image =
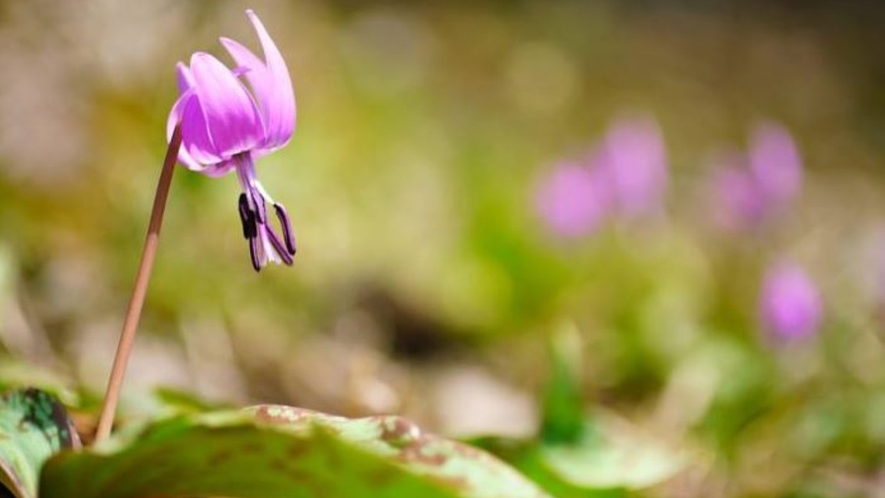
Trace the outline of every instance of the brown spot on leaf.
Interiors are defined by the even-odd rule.
[[[287,447],[286,452],[286,456],[290,459],[297,460],[309,451],[309,447],[300,441],[295,441]]]
[[[225,463],[234,456],[233,452],[229,450],[222,450],[212,455],[208,461],[209,466],[213,467],[221,465]]]
[[[414,444],[419,441],[422,435],[421,430],[416,424],[405,418],[396,416],[377,417],[377,421],[381,429],[381,433],[380,438],[394,447],[401,448]]]
[[[298,422],[313,412],[305,409],[295,407],[280,405],[258,405],[255,411],[255,419],[260,422],[270,424],[290,424]]]
[[[431,446],[425,443],[414,444],[402,449],[400,457],[403,461],[419,463],[436,467],[444,465],[449,458],[444,453],[437,451]]]

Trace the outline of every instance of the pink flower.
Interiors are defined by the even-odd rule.
[[[759,187],[756,179],[744,163],[744,159],[738,152],[724,152],[717,155],[712,161],[718,169],[714,175],[712,188],[713,202],[718,206],[714,213],[719,223],[730,229],[745,229],[754,227],[760,224],[765,218],[767,209],[767,199]]]
[[[817,287],[802,267],[790,261],[781,261],[770,266],[766,271],[764,278],[760,300],[760,318],[763,328],[775,337],[788,340],[805,338],[814,335],[819,327],[822,316],[822,303]]]
[[[295,100],[289,73],[280,53],[259,19],[251,10],[246,10],[247,15],[255,28],[264,53],[263,60],[234,40],[221,37],[221,42],[237,64],[231,70],[209,53],[195,52],[189,66],[179,62],[176,67],[180,94],[170,113],[167,124],[167,139],[171,139],[175,126],[180,122],[182,138],[179,162],[192,170],[214,178],[235,170],[242,190],[238,205],[245,238],[249,241],[252,266],[258,271],[269,262],[292,264],[296,249],[289,218],[284,207],[272,199],[257,178],[254,160],[287,144],[294,132],[296,113]],[[266,204],[271,203],[282,229],[282,239],[270,224]]]
[[[751,139],[749,153],[750,170],[757,181],[762,194],[766,197],[772,208],[780,208],[798,195],[801,189],[803,176],[803,167],[800,155],[791,135],[784,127],[772,122],[762,122],[755,127]]]
[[[619,118],[610,126],[603,143],[604,161],[601,166],[609,177],[611,189],[618,211],[628,219],[650,214],[659,210],[662,205],[667,186],[667,157],[662,135],[657,124],[651,117],[641,116],[628,116]]]
[[[549,174],[543,178],[538,187],[536,199],[536,208],[550,230],[560,236],[568,238],[589,234],[595,230],[608,212],[610,201],[604,182],[600,182],[600,175],[576,162],[566,161],[557,164]]]
[[[785,210],[801,191],[803,172],[801,157],[790,134],[782,126],[769,122],[763,122],[755,127],[751,138],[749,151],[746,156],[736,152],[728,152],[717,155],[713,161],[718,167],[713,179],[713,191],[718,220],[729,229],[745,229],[757,227]]]
[[[563,237],[574,237],[588,234],[596,230],[603,221],[615,214],[630,219],[651,214],[661,209],[667,184],[666,152],[660,131],[654,119],[634,116],[618,119],[612,124],[602,142],[586,157],[579,161],[571,160],[561,162],[541,181],[537,190],[536,208],[551,231]]]

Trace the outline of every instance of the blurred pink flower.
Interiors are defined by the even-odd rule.
[[[610,216],[616,214],[628,220],[652,214],[661,208],[667,185],[667,161],[663,140],[658,126],[652,118],[643,116],[621,117],[613,122],[601,143],[586,157],[579,161],[563,161],[556,165],[551,172],[540,181],[537,190],[536,207],[540,215],[552,232],[564,237],[575,237],[591,233]]]
[[[618,118],[609,128],[603,142],[604,160],[602,165],[610,179],[610,185],[618,212],[627,219],[652,214],[661,208],[668,181],[667,160],[663,138],[659,127],[654,119],[648,116],[636,115]]]
[[[751,138],[749,152],[745,155],[732,151],[720,153],[711,161],[716,167],[713,179],[712,191],[717,221],[729,229],[743,230],[757,227],[781,212],[797,197],[801,189],[803,173],[801,158],[790,134],[782,126],[769,122],[763,122],[755,127]]]
[[[772,122],[765,121],[756,125],[751,138],[749,153],[750,170],[756,179],[761,190],[773,208],[779,207],[787,203],[797,196],[801,190],[803,175],[803,167],[801,157],[792,137],[788,131],[780,125]]]
[[[170,113],[167,123],[167,139],[171,139],[174,128],[180,123],[182,140],[179,162],[192,170],[214,178],[235,170],[242,189],[238,205],[244,237],[248,240],[253,267],[258,271],[269,262],[292,264],[296,249],[288,215],[284,207],[272,199],[258,180],[254,160],[287,144],[294,131],[296,114],[295,99],[287,67],[279,51],[258,17],[249,9],[247,14],[257,34],[263,50],[264,60],[234,40],[221,37],[221,42],[238,65],[231,70],[211,54],[196,52],[191,56],[190,66],[179,62],[176,67],[180,94]],[[266,204],[271,203],[282,229],[282,239],[271,225]],[[250,92],[242,79],[249,83]]]
[[[729,229],[746,229],[758,225],[765,218],[766,200],[757,183],[756,179],[745,165],[743,157],[738,152],[722,152],[714,157],[712,161],[716,169],[714,175],[711,193],[713,197],[712,201],[717,207],[713,212],[720,224]]]
[[[822,316],[822,305],[819,292],[814,282],[801,266],[791,261],[785,260],[772,264],[765,272],[760,299],[760,320],[764,329],[774,337],[785,340],[806,338],[815,334],[819,327]]]
[[[550,231],[562,237],[570,238],[588,234],[594,231],[608,213],[610,201],[606,186],[597,172],[572,161],[559,162],[540,182],[536,194],[536,207],[538,212]]]

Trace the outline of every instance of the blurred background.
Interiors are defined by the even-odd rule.
[[[0,385],[37,384],[54,388],[91,423],[105,384],[136,269],[163,154],[165,121],[176,94],[174,64],[200,49],[230,62],[216,38],[224,35],[260,50],[243,10],[254,8],[287,60],[298,102],[298,126],[289,146],[258,161],[259,176],[270,194],[288,208],[300,247],[294,266],[252,271],[237,214],[238,186],[233,175],[214,180],[179,168],[174,179],[154,273],[124,394],[122,421],[202,407],[281,403],[351,416],[400,413],[439,433],[467,438],[507,459],[557,496],[885,496],[885,82],[885,6],[876,1],[486,1],[482,2],[224,1],[3,0],[0,14]]]

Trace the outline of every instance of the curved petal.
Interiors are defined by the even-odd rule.
[[[269,125],[268,110],[269,101],[267,97],[272,94],[273,80],[265,63],[246,47],[234,40],[222,36],[219,40],[231,55],[238,66],[232,72],[238,76],[245,76],[252,88],[266,125]]]
[[[195,85],[191,71],[183,62],[178,62],[176,65],[176,76],[180,94],[184,94],[188,90],[192,89]]]
[[[295,128],[296,114],[295,96],[287,67],[278,49],[258,17],[251,9],[246,12],[259,38],[265,58],[264,63],[250,51],[238,43],[228,39],[220,40],[238,64],[250,70],[245,74],[252,87],[263,112],[267,129],[267,135],[263,147],[269,149],[279,148],[288,142]]]
[[[220,159],[209,150],[204,149],[211,147],[211,142],[205,131],[205,122],[202,118],[202,112],[199,108],[199,103],[192,91],[186,91],[174,105],[167,121],[167,142],[170,141],[177,123],[182,122],[182,146],[179,152],[178,161],[190,170],[212,177],[221,177],[236,167],[234,161],[230,159]],[[188,150],[194,151],[203,162],[196,160]],[[187,113],[187,126],[185,128],[185,117]]]
[[[170,142],[176,125],[182,121],[185,107],[193,96],[193,91],[185,90],[173,106],[167,119],[166,135],[167,143]],[[179,150],[178,161],[189,169],[197,171],[201,170],[203,166],[193,159],[187,151],[187,147],[183,146]]]
[[[190,67],[195,85],[194,90],[199,104],[193,107],[202,111],[202,116],[216,153],[221,158],[228,158],[237,153],[250,150],[260,145],[265,137],[264,128],[258,109],[243,85],[236,78],[229,69],[214,57],[208,54],[197,52],[192,57]],[[188,105],[185,110],[185,122],[188,117],[188,111],[192,106]],[[187,151],[194,155],[192,150]]]
[[[214,178],[222,176],[232,171],[235,167],[235,161],[232,159],[226,159],[219,163],[206,166],[198,171],[202,174]]]
[[[223,158],[218,152],[210,135],[205,114],[197,94],[189,93],[184,96],[177,102],[175,107],[181,106],[182,148],[191,158],[193,162],[202,165],[212,164],[220,162]]]

